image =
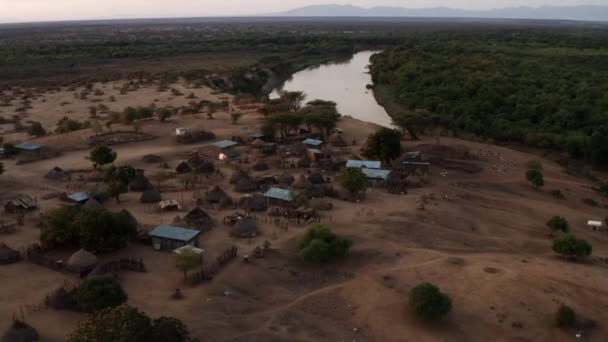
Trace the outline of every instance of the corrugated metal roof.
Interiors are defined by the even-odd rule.
[[[201,255],[204,253],[204,249],[203,249],[189,245],[186,245],[173,250],[173,253],[180,254],[186,251],[192,251],[196,254]]]
[[[88,200],[90,196],[89,195],[87,192],[79,192],[77,193],[73,193],[67,196],[70,200],[72,200],[76,202],[82,202]]]
[[[200,234],[200,231],[196,230],[179,227],[172,226],[168,225],[160,225],[156,227],[156,228],[149,232],[149,236],[153,237],[162,238],[180,241],[186,242],[190,241]]]
[[[362,172],[369,178],[380,179],[386,180],[388,177],[391,171],[389,170],[374,169],[362,168]]]
[[[238,145],[238,143],[230,140],[222,140],[212,144],[212,145],[222,149],[225,148],[231,147],[237,145]]]
[[[299,193],[295,191],[278,188],[270,188],[264,195],[265,197],[282,200],[285,201],[291,201],[297,197]]]
[[[304,144],[314,146],[318,146],[322,144],[323,142],[323,141],[315,139],[308,138],[303,141]]]
[[[380,169],[381,167],[381,162],[379,161],[359,160],[348,160],[346,166],[346,167],[353,168],[361,168],[376,169]]]
[[[315,154],[323,154],[321,153],[323,152],[318,149],[311,148],[309,149],[308,150]]]
[[[254,133],[249,136],[255,139],[256,138],[264,138],[265,136],[264,134],[260,133]]]
[[[36,150],[41,148],[43,146],[37,143],[27,142],[23,142],[25,143],[22,143],[15,145],[16,148],[22,150]]]

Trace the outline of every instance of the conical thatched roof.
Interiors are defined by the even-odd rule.
[[[93,197],[90,197],[86,202],[86,203],[81,206],[84,208],[86,208],[92,210],[103,210],[104,208],[102,204]]]
[[[244,196],[240,198],[238,203],[239,207],[248,211],[259,212],[266,211],[268,207],[267,201],[265,197],[256,195],[257,196]]]
[[[1,341],[4,342],[33,342],[40,341],[40,337],[37,331],[32,327],[26,323],[19,320],[15,320],[11,325],[9,329],[3,334]]]
[[[52,169],[46,174],[45,178],[53,180],[57,180],[62,179],[68,176],[68,174],[62,169],[56,166]]]
[[[251,143],[252,146],[257,147],[261,147],[265,145],[265,142],[262,140],[258,138],[254,140]]]
[[[184,161],[183,160],[176,168],[176,173],[181,174],[188,173],[192,171],[192,167],[187,163]]]
[[[223,199],[230,196],[220,187],[216,185],[215,185],[207,191],[206,198],[207,202],[212,203],[218,203]]]
[[[249,176],[245,171],[241,170],[235,170],[230,179],[230,184],[237,184],[241,179],[245,178],[249,178]]]
[[[308,181],[304,175],[302,175],[291,185],[295,188],[300,189],[305,189],[311,187],[312,185],[310,181]]]
[[[278,178],[278,182],[281,184],[285,184],[289,186],[290,186],[294,183],[295,179],[292,175],[286,172],[285,172]]]
[[[202,164],[205,161],[203,157],[200,156],[200,154],[196,153],[186,161],[193,169],[198,169]]]
[[[248,219],[243,219],[236,223],[231,231],[231,235],[236,237],[245,238],[249,238],[257,236],[258,230],[257,224],[255,221]]]
[[[237,183],[235,187],[235,190],[242,193],[246,193],[253,192],[257,190],[258,190],[259,184],[253,179],[249,177],[245,177],[247,178],[241,178]]]
[[[192,210],[183,218],[186,223],[191,227],[204,228],[209,228],[213,225],[213,220],[206,212],[201,209],[197,207]]]
[[[231,197],[227,196],[228,197],[222,198],[219,202],[219,206],[222,208],[226,208],[231,207],[234,205],[234,201]]]
[[[322,184],[326,182],[325,179],[325,177],[319,172],[314,172],[314,173],[307,177],[311,184]]]
[[[336,147],[346,147],[347,145],[346,141],[343,138],[341,134],[335,134],[331,136],[330,135],[329,142],[330,144]]]
[[[135,178],[129,185],[129,189],[130,191],[141,192],[154,188],[152,184],[147,177],[140,173]]]
[[[269,169],[269,165],[268,164],[264,159],[259,159],[252,167],[252,169],[256,171],[264,171]]]
[[[156,203],[160,202],[162,198],[161,195],[159,191],[155,189],[151,189],[144,192],[142,194],[140,198],[141,203]]]
[[[215,171],[215,165],[209,160],[206,159],[199,163],[197,167],[195,167],[196,172],[201,173],[211,173]]]
[[[161,163],[163,160],[160,156],[152,154],[144,155],[142,159],[144,163],[151,163],[149,164],[156,163]]]
[[[76,272],[90,271],[96,266],[98,262],[98,258],[93,254],[83,249],[81,249],[70,257],[67,263],[68,267],[72,270]]]

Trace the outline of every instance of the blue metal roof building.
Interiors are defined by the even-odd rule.
[[[302,143],[306,145],[313,146],[319,146],[324,143],[323,142],[323,141],[315,139],[307,138]]]
[[[74,201],[72,202],[82,203],[86,202],[90,197],[89,193],[87,192],[76,192],[78,193],[73,193],[67,196],[69,200]]]
[[[381,167],[381,162],[379,161],[359,160],[348,160],[346,166],[346,167],[351,168],[359,168],[376,169],[380,169]]]
[[[289,190],[278,188],[276,188],[272,187],[263,195],[268,198],[289,202],[290,202],[297,198],[300,193],[296,191]]]
[[[222,140],[212,144],[212,145],[221,149],[228,148],[238,145],[238,143],[231,140]]]
[[[382,180],[386,180],[388,177],[391,171],[390,170],[374,169],[362,168],[362,172],[369,178]]]
[[[156,228],[149,232],[149,236],[158,238],[174,240],[179,241],[188,242],[192,240],[197,237],[200,233],[200,231],[191,229],[173,226],[167,225],[160,225],[156,227]]]
[[[37,143],[29,142],[25,142],[15,145],[15,146],[18,150],[29,151],[37,151],[41,149],[42,145]]]

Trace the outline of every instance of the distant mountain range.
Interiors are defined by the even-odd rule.
[[[532,7],[515,7],[487,10],[467,10],[444,7],[413,9],[398,7],[379,7],[366,8],[349,5],[328,4],[330,5],[315,5],[303,7],[279,13],[272,14],[272,16],[313,17],[424,17],[451,18],[488,18],[511,19],[540,19],[563,20],[608,21],[608,6],[554,6]]]

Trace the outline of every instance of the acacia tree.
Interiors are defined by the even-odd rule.
[[[387,162],[401,155],[401,135],[397,130],[386,128],[381,128],[381,129],[370,135],[367,140],[367,145],[364,150],[363,153],[366,157],[376,159]]]
[[[117,154],[111,148],[106,145],[98,145],[92,150],[89,155],[89,159],[94,163],[94,167],[97,168],[101,166],[113,163],[117,159]]]
[[[198,267],[202,264],[202,260],[200,256],[191,249],[185,249],[180,251],[180,253],[176,253],[172,256],[175,266],[178,270],[182,271],[184,275],[184,279],[187,279],[187,275],[188,271],[192,270]]]
[[[297,112],[302,106],[302,104],[306,98],[306,96],[303,92],[299,91],[292,91],[294,92],[286,91],[280,91],[280,97],[283,101],[283,102],[287,104],[290,111],[293,112]]]
[[[298,251],[300,256],[304,261],[314,263],[326,262],[334,258],[345,257],[352,245],[352,241],[337,235],[332,232],[329,226],[322,224],[314,224],[309,227],[304,235],[300,240],[298,246]]]
[[[120,194],[124,193],[128,191],[128,184],[134,180],[136,176],[137,172],[134,168],[128,165],[124,165],[117,167],[113,166],[109,169],[108,169],[104,178],[104,182],[106,186],[108,191],[111,195],[115,197],[117,204],[120,203]]]
[[[438,287],[430,283],[426,282],[418,285],[411,290],[409,294],[409,307],[416,315],[424,319],[433,320],[437,320],[441,318],[451,311],[452,305],[450,297],[440,291]]]
[[[344,168],[337,176],[336,178],[341,187],[348,191],[352,194],[356,194],[364,191],[367,187],[367,177],[360,168]]]
[[[563,236],[554,240],[552,247],[553,251],[557,253],[565,256],[573,260],[586,257],[592,254],[592,247],[586,240],[577,238],[577,237],[571,234],[567,234]]]

